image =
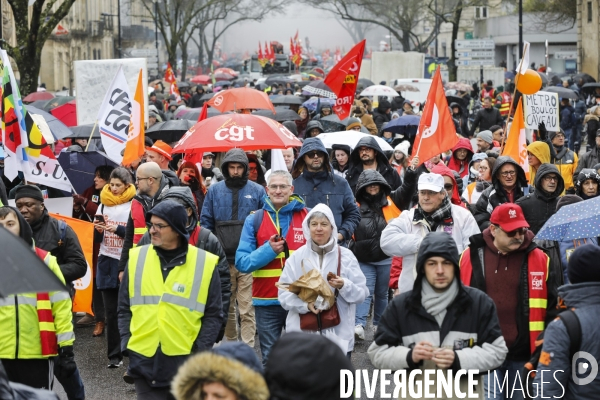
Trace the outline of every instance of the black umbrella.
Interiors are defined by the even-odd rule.
[[[595,82],[593,83],[587,83],[582,86],[582,88],[583,92],[588,93],[593,92],[596,88],[600,88],[600,83],[595,83]]]
[[[59,96],[55,98],[48,101],[47,102],[43,108],[44,110],[48,112],[54,108],[58,107],[65,104],[70,101],[75,99],[75,97],[71,96]]]
[[[187,119],[181,119],[179,120],[172,120],[155,124],[145,132],[146,136],[154,140],[162,140],[168,143],[178,141],[191,127],[195,125],[196,121]]]
[[[448,104],[454,103],[458,103],[461,107],[465,107],[465,102],[463,98],[458,96],[450,95],[446,95],[447,100]]]
[[[300,120],[299,115],[294,111],[284,107],[275,107],[276,112],[275,114],[270,110],[257,110],[252,113],[254,115],[264,116],[265,117],[270,118],[279,122]]]
[[[349,118],[345,118],[344,120],[340,120],[336,114],[333,114],[320,118],[321,125],[322,125],[325,132],[335,132],[342,131],[346,130],[348,123]]]
[[[191,86],[189,82],[178,82],[178,88],[187,88]]]
[[[596,81],[593,77],[586,73],[579,73],[581,74],[577,74],[572,77],[573,83],[574,81],[577,85],[580,79],[583,80],[584,86],[588,83],[595,83]]]
[[[95,174],[96,167],[104,165],[108,165],[115,168],[119,166],[109,159],[104,153],[97,151],[80,152],[74,151],[63,151],[59,154],[58,161],[77,193],[82,193],[92,185]]]
[[[56,291],[68,291],[58,278],[28,245],[25,241],[14,235],[4,228],[0,226],[0,254],[2,254],[2,260],[0,267],[0,298],[16,294],[45,292]]]
[[[578,94],[574,91],[570,89],[562,87],[556,86],[552,86],[545,89],[546,92],[557,93],[559,98],[575,99],[576,101],[579,97]]]
[[[295,81],[284,75],[270,75],[265,81],[265,83],[269,86],[270,86],[274,84],[280,85],[281,84],[294,83]]]
[[[367,88],[367,87],[375,85],[375,83],[368,79],[364,78],[360,78],[358,81],[358,85],[362,85],[364,87],[362,88]]]
[[[271,99],[270,97],[272,103],[275,105],[299,105],[303,104],[304,100],[298,96],[292,95],[281,95],[277,96],[273,96]]]
[[[67,137],[73,139],[76,138],[84,138],[89,140],[91,132],[95,124],[87,124],[71,127],[72,134]],[[92,134],[92,139],[100,139],[99,126],[96,124],[93,135]]]
[[[202,110],[202,108],[194,108],[192,109],[181,116],[181,120],[188,120],[197,121],[199,117]],[[210,107],[209,106],[207,113],[207,117],[211,117],[222,114],[222,113],[217,110],[217,109]]]

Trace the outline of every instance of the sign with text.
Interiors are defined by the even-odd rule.
[[[559,103],[558,94],[549,92],[540,91],[532,95],[524,95],[524,110],[525,124],[526,128],[537,130],[540,123],[544,121],[547,131],[551,131],[556,132],[560,130],[559,119]]]

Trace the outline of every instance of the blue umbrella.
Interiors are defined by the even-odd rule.
[[[93,184],[96,167],[103,165],[109,165],[116,168],[118,165],[112,161],[103,153],[98,151],[82,152],[76,152],[64,151],[59,154],[58,161],[77,193],[82,193]]]
[[[563,207],[547,221],[537,234],[535,239],[542,239],[559,241],[566,240],[571,240],[592,237],[596,237],[600,235],[600,196],[584,201],[569,205]]]
[[[404,115],[389,122],[383,126],[382,131],[385,131],[406,136],[406,137],[410,137],[415,136],[418,129],[419,124],[420,120],[420,116],[414,115]]]
[[[308,109],[310,113],[315,112],[315,111],[317,107],[317,103],[320,102],[321,105],[325,104],[329,104],[330,106],[334,105],[336,100],[328,98],[311,98],[302,104],[302,106]]]

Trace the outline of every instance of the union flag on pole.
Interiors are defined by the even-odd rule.
[[[140,70],[137,83],[136,89],[133,100],[131,104],[132,108],[128,136],[122,161],[122,165],[127,166],[131,165],[135,161],[142,157],[145,151],[144,112],[145,101],[143,91],[143,78],[142,70]]]
[[[456,134],[456,130],[449,109],[442,82],[439,65],[434,75],[420,122],[418,130],[413,147],[412,156],[419,156],[420,164],[454,147],[459,140]]]
[[[526,133],[521,99],[520,98],[515,113],[502,153],[503,156],[509,156],[519,164],[524,171],[528,180],[529,180],[529,165],[527,157],[527,150]]]
[[[167,68],[165,72],[164,79],[165,82],[172,84],[176,82],[176,78],[173,70],[170,64],[171,63],[167,63]]]
[[[323,82],[337,95],[336,103],[333,107],[334,111],[340,119],[344,119],[349,116],[353,104],[365,46],[366,40],[363,40],[353,47],[331,70]]]

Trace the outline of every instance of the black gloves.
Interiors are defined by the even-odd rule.
[[[193,192],[200,190],[200,185],[198,180],[196,177],[190,176],[188,180],[188,181],[190,188],[192,191]]]
[[[55,375],[60,378],[65,379],[73,375],[76,371],[77,367],[76,363],[74,359],[73,346],[67,346],[59,348],[58,353],[58,358],[56,362],[54,367],[55,371]]]
[[[546,129],[545,124],[546,123],[542,122],[538,125],[538,135],[540,140],[542,141],[546,141],[548,137],[548,133]]]

